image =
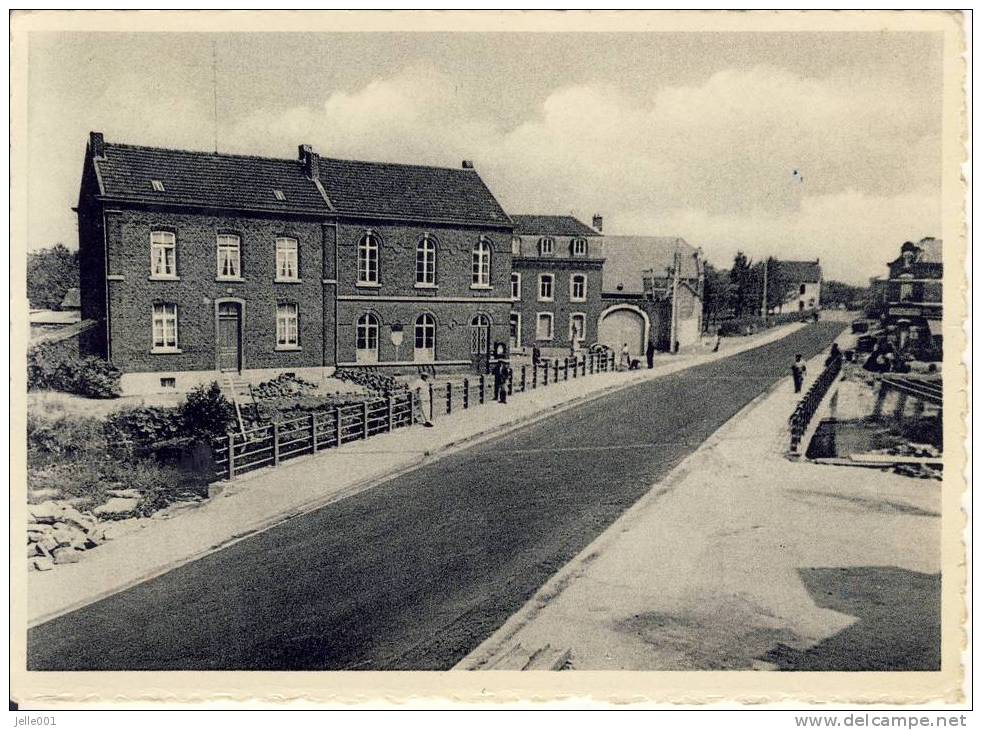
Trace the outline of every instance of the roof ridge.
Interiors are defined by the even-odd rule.
[[[156,152],[166,152],[179,153],[209,157],[231,158],[283,162],[299,162],[296,158],[291,158],[274,157],[259,155],[251,155],[235,153],[217,152],[179,148],[161,147],[114,142],[106,142],[104,147],[109,148],[113,147]]]
[[[364,160],[335,157],[321,157],[321,161],[336,162],[341,162],[370,165],[383,165],[418,169],[445,170],[463,173],[467,173],[478,174],[475,168],[452,167],[447,166],[419,164],[415,163],[396,162],[372,160]]]

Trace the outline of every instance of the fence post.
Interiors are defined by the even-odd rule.
[[[317,411],[311,413],[311,431],[312,453],[316,453],[318,449],[317,424]]]
[[[278,466],[280,462],[279,423],[274,421],[273,426],[273,448],[274,466]]]
[[[543,367],[543,381],[542,383],[543,387],[548,386],[549,382],[549,364],[544,362]]]
[[[363,418],[363,439],[367,439],[369,436],[369,401],[365,400],[363,403],[363,412],[362,410]]]
[[[394,401],[393,396],[390,392],[387,396],[387,421],[388,431],[391,432],[394,427],[393,419],[394,421]]]
[[[577,376],[577,371],[578,367],[577,362],[575,354],[572,359],[573,363],[573,378],[575,379]]]
[[[594,375],[594,353],[589,353],[589,355],[584,357],[589,357],[589,371],[590,375]]]
[[[335,424],[336,446],[339,447],[342,442],[342,419],[340,406],[335,406]]]
[[[479,385],[480,389],[479,396],[479,404],[485,404],[485,397],[486,379],[484,374],[481,374],[479,378]]]
[[[463,408],[466,409],[469,407],[469,380],[466,378],[464,378],[463,383]]]
[[[522,365],[521,369],[520,378],[520,389],[523,394],[526,390],[526,366]]]
[[[581,364],[582,370],[581,372],[582,376],[586,376],[587,372],[587,357],[584,353],[583,359]]]
[[[235,470],[234,441],[235,437],[233,432],[229,432],[227,436],[228,440],[228,480],[230,481],[234,479],[235,475]]]
[[[553,381],[554,383],[558,382],[559,378],[559,364],[557,358],[553,363]]]
[[[452,385],[449,381],[446,385],[446,413],[449,415],[452,411]]]
[[[513,370],[509,369],[508,382],[508,394],[509,396],[513,395],[513,377],[514,373]]]
[[[534,363],[532,369],[532,390],[536,389],[537,385],[538,377],[538,363]]]
[[[429,414],[425,414],[428,421],[432,421],[434,416],[433,399],[433,386],[432,382],[428,383],[429,405]]]

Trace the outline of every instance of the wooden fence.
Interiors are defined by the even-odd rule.
[[[790,454],[798,455],[802,438],[810,422],[821,402],[841,370],[842,364],[842,358],[834,358],[823,370],[810,387],[795,409],[789,420],[790,442]]]
[[[316,411],[290,420],[265,424],[240,431],[229,432],[225,438],[217,440],[212,446],[217,478],[230,480],[241,474],[268,466],[277,466],[283,461],[412,425],[424,414],[414,401],[418,394],[402,392],[373,400],[336,407],[331,411]],[[505,386],[508,396],[599,373],[612,372],[615,368],[614,355],[608,352],[572,358],[545,360],[534,366],[523,366],[513,371]],[[494,401],[494,376],[480,375],[455,383],[429,384],[429,419],[441,412],[451,414],[455,408],[468,409]]]

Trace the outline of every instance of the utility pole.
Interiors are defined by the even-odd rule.
[[[768,274],[768,257],[765,257],[764,261],[763,278],[763,290],[762,313],[762,318],[763,316],[765,326],[766,326],[768,311],[767,296]]]
[[[678,313],[677,299],[680,271],[680,252],[676,246],[673,256],[673,269],[672,292],[671,308],[670,331],[670,352],[674,354],[677,353],[676,345],[677,331],[677,311]]]

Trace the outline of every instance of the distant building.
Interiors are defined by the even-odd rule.
[[[777,309],[778,313],[821,309],[821,295],[822,273],[820,262],[817,258],[815,261],[779,261],[782,278],[790,285],[784,301]]]
[[[512,308],[510,320],[511,344],[513,349],[527,349],[537,345],[544,356],[567,356],[574,341],[577,348],[597,342],[597,323],[601,308],[602,277],[604,263],[601,232],[568,215],[525,215],[511,214],[513,222],[511,288]]]
[[[886,284],[886,312],[883,323],[896,334],[901,349],[914,340],[918,347],[923,346],[940,352],[942,347],[943,287],[942,240],[934,238],[925,238],[916,243],[906,242],[902,245],[899,256],[888,264],[889,274]]]
[[[700,251],[677,237],[627,236],[605,236],[602,306],[598,324],[598,340],[619,352],[626,342],[633,356],[643,354],[650,339],[659,351],[673,350],[672,338],[682,348],[698,342],[701,330],[704,265]],[[673,290],[676,296],[673,308]]]

